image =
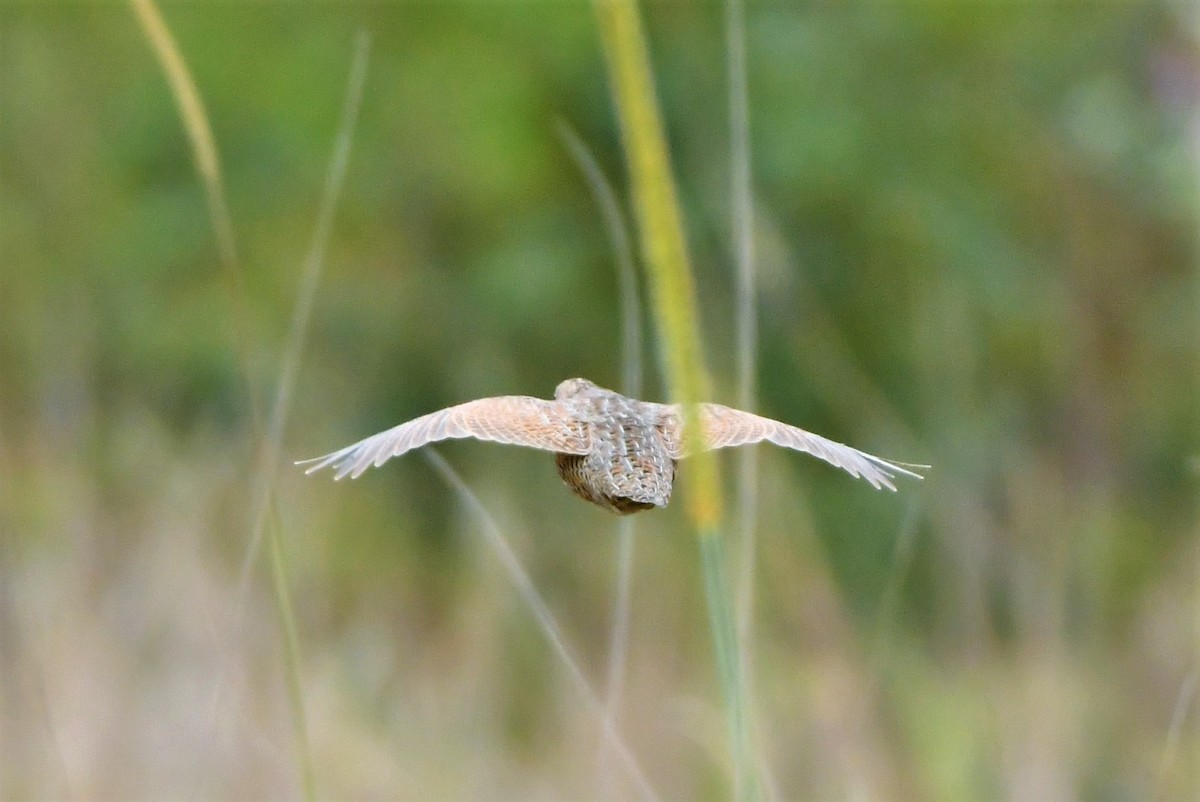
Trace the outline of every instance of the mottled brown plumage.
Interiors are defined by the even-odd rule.
[[[296,463],[309,465],[306,474],[332,465],[336,479],[357,477],[372,465],[378,467],[391,458],[436,440],[471,437],[555,452],[558,471],[571,490],[588,501],[623,515],[668,504],[678,461],[690,453],[692,438],[685,435],[681,407],[640,401],[600,387],[587,380],[576,378],[559,383],[553,401],[521,396],[503,396],[472,401],[419,417],[325,456]],[[896,489],[891,479],[898,474],[922,478],[911,470],[789,425],[724,406],[705,403],[698,407],[706,450],[766,441],[813,455],[879,488]]]

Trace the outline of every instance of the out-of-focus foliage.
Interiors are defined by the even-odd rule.
[[[1198,792],[1197,661],[1195,110],[1200,79],[1193,19],[1158,4],[749,4],[748,78],[760,253],[760,411],[887,456],[933,463],[928,481],[881,495],[801,455],[762,451],[756,675],[761,753],[781,797],[1180,797]],[[548,394],[569,375],[617,385],[620,322],[614,261],[598,211],[556,131],[560,120],[578,131],[619,185],[623,167],[592,11],[585,3],[166,4],[163,10],[204,97],[222,156],[245,286],[223,279],[200,185],[167,83],[125,5],[1,3],[0,18],[0,796],[288,796],[297,782],[273,603],[263,562],[238,586],[251,526],[254,422],[248,398],[273,392],[358,30],[374,37],[366,93],[284,445],[289,458],[310,457],[445,404],[496,393]],[[319,792],[332,796],[565,797],[597,795],[598,726],[482,540],[478,523],[417,454],[346,484],[281,468],[277,497],[304,654],[302,677]],[[721,727],[695,550],[676,507],[640,516],[627,687],[618,727],[662,796],[687,799],[721,787]],[[724,9],[652,3],[644,12],[693,254],[718,401],[734,398]],[[614,521],[563,490],[547,455],[467,442],[443,446],[522,555],[595,685],[602,685],[613,587]],[[245,339],[234,322],[235,291],[245,292]]]

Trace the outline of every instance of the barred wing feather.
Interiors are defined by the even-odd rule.
[[[456,438],[471,438],[570,454],[587,454],[590,450],[590,439],[586,426],[571,416],[555,402],[524,396],[505,396],[475,400],[416,418],[327,455],[296,463],[307,465],[306,475],[330,466],[335,468],[335,479],[356,478],[372,465],[378,467],[391,458],[432,442]]]
[[[892,480],[898,474],[921,479],[921,475],[898,465],[791,425],[717,404],[705,403],[699,407],[708,450],[758,443],[765,440],[779,446],[808,453],[854,476],[863,478],[877,489],[897,490]],[[680,405],[663,406],[659,429],[673,458],[682,458],[690,452],[689,438],[682,433],[683,414]]]

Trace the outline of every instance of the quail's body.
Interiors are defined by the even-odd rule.
[[[626,514],[665,505],[670,499],[676,466],[656,425],[659,417],[653,405],[632,399],[581,380],[573,380],[560,386],[555,399],[569,406],[577,417],[587,423],[591,435],[592,449],[587,455],[556,454],[556,464],[560,475],[571,490],[586,500],[621,514]]]
[[[372,465],[378,467],[389,458],[437,440],[470,437],[555,452],[558,472],[571,490],[588,501],[622,515],[666,505],[670,499],[677,461],[686,457],[697,438],[684,435],[680,406],[640,401],[600,387],[585,379],[569,379],[559,384],[553,401],[523,396],[505,396],[472,401],[422,416],[325,456],[310,460],[307,474],[333,465],[336,478],[357,477]],[[699,405],[703,449],[714,449],[766,441],[809,453],[880,488],[896,489],[891,480],[897,473],[920,479],[919,473],[784,423],[716,404]]]

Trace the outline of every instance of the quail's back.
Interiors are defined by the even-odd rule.
[[[658,406],[626,397],[582,379],[573,379],[561,383],[556,391],[556,400],[571,409],[573,416],[585,423],[591,435],[592,450],[586,455],[557,453],[556,464],[560,475],[571,490],[586,500],[622,515],[665,505],[670,499],[675,473],[675,460],[671,458],[658,426],[660,416]]]

